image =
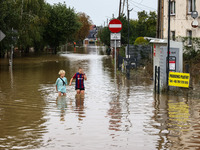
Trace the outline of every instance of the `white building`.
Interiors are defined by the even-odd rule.
[[[195,20],[191,17],[191,13],[192,11],[196,11],[200,14],[200,0],[171,0],[171,39],[175,41],[175,37],[180,37],[178,36],[185,37],[200,37],[200,26],[196,28],[193,28],[191,25],[192,21],[194,21]],[[169,1],[167,0],[158,0],[158,14],[157,33],[157,38],[162,38],[166,39],[168,36],[168,5]],[[200,16],[196,19],[200,25]]]

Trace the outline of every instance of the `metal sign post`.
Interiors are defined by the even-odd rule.
[[[115,55],[115,73],[116,75],[117,65],[117,47],[119,47],[119,43],[117,46],[117,41],[121,40],[121,33],[111,33],[110,36],[111,41],[115,40],[114,41]]]
[[[128,52],[128,62],[127,75],[128,79],[130,76],[130,59],[129,46],[130,32],[130,18],[129,20],[130,11],[134,10],[132,9],[130,10],[128,10],[128,48],[127,46]]]
[[[121,34],[119,33],[122,29],[122,25],[121,21],[117,19],[114,19],[110,21],[109,26],[108,26],[110,31],[112,32],[110,36],[111,36],[111,40],[114,40],[115,44],[114,43],[115,47],[114,45],[115,49],[115,74],[116,76],[117,64],[117,60],[116,62],[117,56],[116,57],[117,53],[116,50],[117,52],[117,40],[121,40]]]
[[[117,51],[116,38],[115,40],[115,74],[116,76],[117,65],[116,63],[118,62],[116,60],[117,58],[116,54],[117,55],[116,51]]]
[[[10,57],[9,64],[12,68],[13,65],[13,51],[14,47],[12,43],[11,47]],[[13,43],[13,35],[12,37],[12,41]],[[13,27],[12,29],[12,34],[13,32]]]

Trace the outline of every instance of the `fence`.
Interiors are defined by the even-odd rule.
[[[151,59],[152,57],[152,47],[149,45],[145,46],[141,45],[130,45],[129,48],[129,61],[128,59],[128,55],[127,46],[126,49],[126,58],[119,55],[118,56],[118,69],[121,70],[122,70],[122,72],[126,71],[127,68],[132,69],[137,68],[141,66],[145,65],[145,61]]]

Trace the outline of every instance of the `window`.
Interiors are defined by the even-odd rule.
[[[170,4],[170,8],[171,12],[170,13],[171,15],[175,15],[176,12],[175,1],[171,1]]]
[[[189,14],[194,11],[196,11],[196,0],[188,0],[188,12]]]
[[[188,45],[192,45],[192,32],[193,31],[189,30],[187,32],[188,41]]]
[[[175,35],[175,31],[171,31],[171,40],[175,41],[176,39]]]

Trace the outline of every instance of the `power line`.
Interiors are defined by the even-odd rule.
[[[125,10],[123,11],[122,14],[126,14],[127,13],[127,9],[123,9]],[[125,8],[127,5],[127,3],[125,2],[123,7]],[[131,10],[133,11],[137,13],[139,12],[135,10]],[[126,0],[124,0],[124,1],[125,1]],[[123,12],[124,12],[125,13],[123,13]]]
[[[143,4],[142,5],[143,0],[140,2],[142,3],[139,3],[132,0],[129,1],[134,5],[138,5],[148,8],[150,10],[156,10],[157,12],[157,9],[147,6]]]
[[[142,2],[140,3],[136,2],[132,0],[131,1],[137,4],[145,7],[148,8],[155,10],[158,10],[152,7],[147,6],[147,5],[142,4]]]
[[[140,5],[143,1],[144,0],[141,0],[140,3]]]
[[[145,10],[143,9],[132,3],[135,7],[141,10]]]

